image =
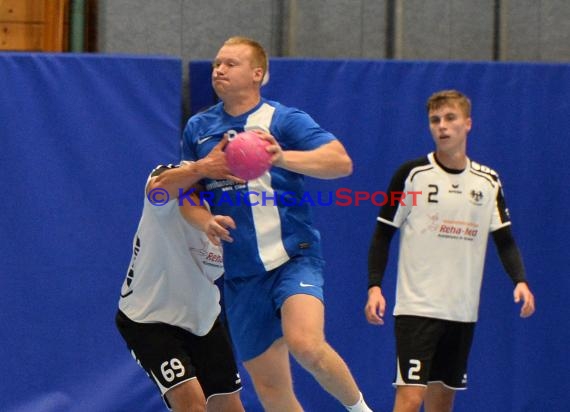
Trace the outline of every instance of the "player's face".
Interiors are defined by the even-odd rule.
[[[465,153],[467,135],[471,128],[472,123],[471,118],[465,115],[458,105],[446,105],[439,108],[431,110],[428,115],[430,130],[438,152],[461,152]]]
[[[261,67],[253,67],[252,60],[252,49],[247,45],[226,45],[220,49],[213,63],[212,78],[212,84],[219,97],[223,98],[233,94],[247,93],[249,91],[259,89],[259,82],[261,81],[262,71]]]

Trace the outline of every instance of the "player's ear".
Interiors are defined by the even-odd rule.
[[[263,69],[260,67],[255,67],[253,73],[253,80],[257,83],[261,83],[263,80],[264,72],[263,74]]]

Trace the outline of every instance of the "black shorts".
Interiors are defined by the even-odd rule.
[[[467,388],[467,363],[474,333],[475,323],[457,322],[445,320],[414,316],[401,316],[395,317],[395,327],[397,362],[397,371],[394,386],[411,385],[424,386],[432,382],[439,382],[452,389],[458,390]]]
[[[207,399],[212,395],[233,393],[241,389],[241,382],[228,335],[225,326],[217,319],[209,333],[204,336],[197,336],[181,328],[163,323],[139,323],[131,320],[119,310],[115,319],[117,327],[132,355],[158,387],[163,397],[168,390],[186,381],[197,378]]]

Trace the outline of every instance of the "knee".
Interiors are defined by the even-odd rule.
[[[274,383],[266,380],[254,380],[254,388],[257,395],[265,410],[279,410],[282,406],[287,404],[288,399],[294,396],[292,388]]]
[[[399,387],[396,394],[396,405],[395,410],[410,411],[419,411],[422,404],[424,400],[424,390],[414,390],[409,387]]]
[[[292,355],[303,367],[311,371],[317,371],[324,368],[324,362],[327,351],[329,348],[328,344],[322,339],[318,339],[305,337],[298,337],[296,338],[287,340],[287,344]]]
[[[281,392],[283,388],[276,382],[265,379],[256,379],[252,382],[254,383],[255,390],[260,397],[264,399],[271,399],[277,397]]]

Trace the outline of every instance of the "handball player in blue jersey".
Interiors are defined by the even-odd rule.
[[[324,179],[340,178],[352,173],[352,162],[341,143],[330,133],[321,128],[307,113],[261,97],[260,89],[267,76],[268,61],[266,53],[259,43],[245,37],[232,37],[223,44],[213,63],[212,84],[220,100],[215,106],[190,118],[185,128],[183,139],[183,155],[185,160],[196,161],[205,157],[226,136],[231,137],[246,130],[253,130],[270,143],[267,149],[272,155],[272,168],[259,178],[245,182],[237,182],[231,179],[203,179],[204,192],[211,206],[211,212],[199,206],[193,207],[190,218],[212,241],[223,244],[225,274],[224,295],[231,336],[238,354],[250,375],[261,402],[267,411],[303,411],[293,391],[289,360],[289,353],[318,381],[320,385],[350,411],[370,411],[347,365],[326,341],[324,333],[323,268],[319,232],[313,227],[309,205],[299,205],[304,189],[304,175]],[[289,201],[282,202],[285,192]]]

